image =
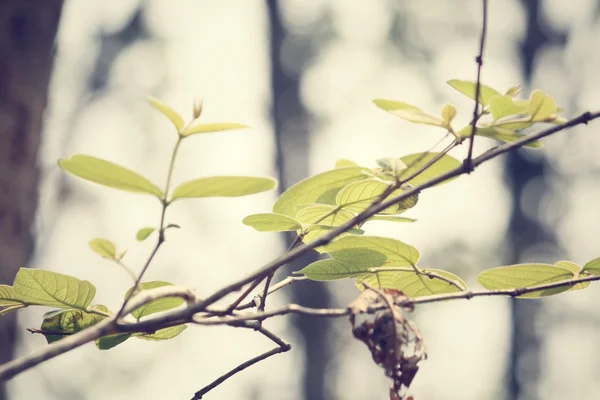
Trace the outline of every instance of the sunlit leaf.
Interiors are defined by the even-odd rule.
[[[183,324],[182,325],[178,325],[157,330],[157,331],[151,334],[139,333],[132,334],[135,338],[151,341],[159,341],[168,340],[173,338],[177,336],[184,331],[188,326]]]
[[[359,267],[344,263],[334,259],[326,259],[313,262],[298,272],[304,275],[311,280],[320,281],[334,280],[338,279],[355,277],[366,271],[369,267]]]
[[[449,155],[445,154],[441,158],[431,165],[429,166],[417,176],[408,181],[413,185],[418,186],[440,176],[461,166],[461,162]],[[440,154],[436,152],[426,152],[424,153],[416,153],[401,157],[400,160],[406,164],[409,167],[398,176],[402,180],[412,175],[425,167]],[[447,183],[457,178],[452,178],[438,184]]]
[[[592,260],[586,263],[583,268],[583,271],[587,272],[593,275],[600,275],[600,257],[597,258]]]
[[[441,112],[441,116],[445,126],[449,127],[452,121],[456,115],[457,113],[456,109],[453,105],[449,104],[445,104]]]
[[[399,290],[409,297],[415,297],[446,293],[460,292],[466,289],[466,285],[464,281],[457,276],[447,271],[432,269],[427,269],[426,272],[432,273],[432,276],[418,273],[412,268],[403,267],[393,270],[388,270],[360,275],[356,280],[356,284],[359,289],[365,290],[365,283],[376,288],[385,289],[394,289]]]
[[[183,183],[175,189],[172,195],[172,199],[183,198],[225,197],[236,197],[248,195],[266,191],[277,187],[277,181],[271,178],[240,176],[215,176],[213,177],[201,178]]]
[[[350,160],[346,159],[340,159],[336,161],[335,168],[358,167],[358,164]]]
[[[573,277],[578,274],[579,277],[582,277],[587,273],[580,270],[582,269],[578,265],[573,262],[569,261],[559,261],[554,265],[565,268],[572,272],[574,275]],[[570,287],[569,291],[584,289],[589,286],[591,282],[580,282]]]
[[[74,155],[66,159],[59,160],[58,164],[62,169],[79,177],[96,183],[105,186],[131,192],[151,194],[161,198],[163,194],[161,190],[147,179],[139,174],[120,165],[98,158],[86,155]]]
[[[28,304],[34,304],[62,308],[72,308],[85,310],[95,296],[96,289],[90,282],[54,272],[44,270],[25,268],[21,268],[15,278],[13,287],[15,298]]]
[[[532,122],[529,117],[525,118],[513,118],[496,121],[488,126],[492,127],[496,127],[513,131],[517,131],[525,129],[533,126],[536,122]],[[464,131],[468,134],[470,133],[470,129],[465,128]]]
[[[100,338],[95,341],[97,348],[101,350],[108,350],[122,343],[131,337],[133,335],[130,333],[119,333],[114,335],[105,336]]]
[[[486,270],[480,273],[477,278],[478,282],[487,289],[502,289],[525,288],[571,279],[574,275],[571,271],[565,268],[546,264],[518,264],[508,266],[498,267]],[[559,287],[560,288],[547,289],[525,294],[518,297],[529,298],[534,298],[552,295],[563,292],[569,289],[569,286]]]
[[[136,234],[136,240],[141,241],[143,241],[149,237],[156,229],[153,227],[146,227],[139,229],[137,233]]]
[[[501,95],[492,97],[489,101],[489,109],[495,121],[508,116],[527,114],[528,113],[528,109],[515,104],[511,95]]]
[[[294,219],[285,215],[272,213],[264,213],[260,214],[255,214],[245,217],[242,221],[245,225],[250,226],[259,231],[279,232],[296,230],[301,228],[301,224]]]
[[[394,115],[411,122],[442,127],[446,126],[445,125],[443,120],[433,115],[424,112],[419,108],[404,102],[381,99],[374,99],[373,101],[376,106]]]
[[[102,257],[113,260],[117,260],[116,251],[116,247],[113,242],[107,239],[101,238],[96,238],[88,242],[90,248],[96,253]]]
[[[490,138],[509,143],[527,136],[507,129],[502,128],[490,127],[478,127],[476,131],[476,135]],[[467,126],[460,131],[458,135],[461,137],[470,137],[471,127]],[[527,147],[535,148],[539,148],[543,146],[542,142],[538,140],[535,140],[525,145]]]
[[[401,266],[409,266],[416,265],[420,255],[417,249],[398,240],[383,237],[369,236],[348,236],[324,246],[325,251],[333,258],[343,263],[353,267],[358,271],[365,271],[372,267]]]
[[[181,132],[184,129],[185,125],[183,118],[171,107],[163,103],[159,100],[153,97],[149,96],[147,98],[148,102],[168,118],[173,123],[177,130],[177,132]]]
[[[506,92],[505,95],[510,95],[508,96],[514,97],[520,93],[521,91],[521,86],[519,85],[518,85],[510,87]]]
[[[27,306],[27,304],[23,302],[16,299],[14,291],[12,286],[6,285],[0,285],[0,316],[7,314],[11,312]]]
[[[322,204],[316,204],[300,209],[296,215],[296,220],[304,225],[320,224],[330,227],[336,227],[341,225],[352,219],[355,215],[347,210],[337,209],[334,206]],[[330,228],[312,226],[306,234],[305,234],[303,239],[304,243],[309,243],[328,232]],[[343,233],[337,237],[340,238],[351,234],[349,233]]]
[[[376,179],[361,180],[363,181],[353,182],[339,191],[336,197],[336,204],[341,207],[347,210],[355,213],[359,213],[370,207],[384,192],[390,188],[390,184]],[[414,195],[407,198],[399,203],[380,211],[381,214],[397,214],[404,210],[414,207],[418,200],[418,196]],[[406,191],[402,189],[398,189],[389,194],[389,198],[400,195]]]
[[[189,136],[194,134],[198,134],[216,132],[229,130],[240,129],[245,129],[250,127],[244,124],[234,123],[207,123],[205,124],[200,124],[192,126],[184,130],[181,134],[183,136]]]
[[[139,320],[144,317],[155,313],[164,311],[178,307],[186,301],[184,299],[177,297],[165,297],[167,298],[162,298],[141,306],[136,309],[130,314]],[[161,281],[151,281],[149,282],[144,282],[140,284],[142,290],[147,290],[167,286],[174,286],[170,283]],[[125,298],[128,298],[132,288],[126,292]]]
[[[45,312],[40,330],[49,344],[58,340],[87,328],[103,320],[105,316],[80,310],[70,309],[66,310],[57,310],[46,313]],[[99,305],[94,307],[105,312],[109,312],[105,306]]]
[[[10,313],[11,312],[16,311],[21,308],[26,307],[26,305],[24,304],[21,304],[17,305],[4,307],[0,307],[0,316],[2,316]]]
[[[392,222],[409,223],[415,222],[418,220],[414,219],[405,217],[392,216],[386,215],[377,215],[368,219],[367,222],[372,221],[388,221]]]
[[[454,79],[447,82],[452,87],[468,97],[475,100],[476,82]],[[491,98],[497,95],[500,95],[500,93],[494,89],[486,85],[480,84],[479,93],[480,91],[480,98],[478,102],[484,106],[488,105]]]
[[[535,90],[530,97],[529,103],[531,118],[532,121],[543,121],[556,113],[558,108],[556,102],[552,96],[547,95],[540,90]]]
[[[368,177],[371,171],[369,169],[360,167],[348,167],[346,168],[340,168],[324,172],[301,181],[292,186],[288,189],[278,198],[273,207],[273,212],[293,217],[295,217],[300,205],[318,203],[335,205],[335,198],[338,191],[348,184]]]

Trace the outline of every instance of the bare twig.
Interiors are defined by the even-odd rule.
[[[282,288],[295,282],[308,280],[308,278],[304,276],[290,276],[270,287],[267,294],[269,295],[281,289]],[[249,302],[237,307],[236,310],[243,310],[255,307],[256,305],[255,299]]]
[[[477,127],[476,127],[479,116],[479,109],[481,78],[481,71],[483,64],[483,57],[487,27],[487,11],[488,7],[487,0],[482,0],[483,6],[483,13],[481,35],[479,53],[476,58],[477,68],[477,75],[475,93],[475,103],[473,115],[472,126],[469,143],[468,153],[467,158],[463,161],[468,174],[473,168],[472,161],[474,142]]]

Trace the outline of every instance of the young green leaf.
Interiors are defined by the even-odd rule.
[[[434,163],[428,167],[418,175],[409,181],[412,185],[418,186],[429,181],[454,169],[459,167],[463,164],[453,157],[447,154],[445,154]],[[398,176],[401,180],[412,175],[425,167],[434,159],[440,155],[436,152],[426,152],[424,153],[416,153],[401,157],[400,160],[406,164],[409,167]],[[450,182],[457,178],[452,178],[438,184],[438,185]]]
[[[582,277],[588,274],[582,270],[578,265],[573,262],[569,261],[559,261],[554,265],[567,269],[573,273],[573,279],[575,276]],[[570,291],[583,289],[589,286],[591,282],[581,282],[574,285],[568,290]]]
[[[99,255],[104,258],[113,260],[117,260],[116,247],[112,241],[102,238],[96,238],[88,242],[89,246],[93,251]]]
[[[68,309],[66,310],[57,310],[49,312],[44,315],[40,330],[49,344],[58,340],[87,328],[103,320],[105,316],[93,313],[89,313],[81,310]],[[105,306],[99,305],[95,308],[108,313],[108,309]]]
[[[177,336],[184,331],[187,327],[187,325],[183,324],[182,325],[178,325],[157,330],[157,331],[151,334],[143,333],[136,333],[132,335],[139,339],[151,341],[159,341],[168,340],[173,338]]]
[[[455,89],[471,99],[475,100],[476,82],[454,79],[446,82]],[[495,96],[500,94],[498,91],[486,85],[480,84],[480,94],[478,102],[484,106],[488,105],[491,98]]]
[[[0,316],[7,314],[11,312],[27,306],[27,304],[23,302],[16,299],[14,291],[12,286],[6,285],[0,285]]]
[[[492,97],[489,101],[489,110],[492,114],[494,121],[496,121],[502,118],[515,115],[522,115],[528,113],[528,109],[524,107],[520,106],[515,103],[510,95],[499,95]]]
[[[531,118],[532,121],[543,121],[552,116],[557,112],[558,108],[556,102],[552,96],[547,95],[540,90],[535,90],[530,97],[529,103]]]
[[[385,215],[375,215],[367,220],[366,222],[373,221],[388,221],[392,222],[409,223],[416,222],[417,220],[415,219],[404,217]]]
[[[600,275],[600,257],[597,258],[592,260],[586,263],[583,268],[583,271],[587,272],[593,275]]]
[[[335,168],[357,167],[360,166],[354,162],[350,160],[345,159],[341,159],[336,161]]]
[[[452,121],[456,115],[457,114],[457,110],[456,109],[453,105],[449,104],[445,104],[441,112],[441,116],[445,126],[449,128]]]
[[[303,243],[309,243],[315,240],[319,237],[327,233],[330,229],[329,227],[336,227],[341,225],[354,218],[354,214],[346,210],[337,209],[331,205],[319,204],[315,204],[302,208],[296,215],[296,220],[305,225],[312,225],[303,238]],[[348,235],[351,233],[343,233],[337,237],[340,238]],[[327,226],[327,228],[313,225],[314,224],[319,224]]]
[[[89,281],[82,280],[69,276],[54,272],[36,269],[25,268],[21,268],[15,278],[13,286],[15,298],[25,303],[62,308],[72,308],[85,310],[91,302],[95,295],[96,289]]]
[[[347,236],[329,244],[324,247],[326,252],[335,259],[345,264],[358,268],[363,268],[394,266],[409,266],[416,265],[420,255],[417,249],[400,241],[390,238],[370,236]]]
[[[182,132],[181,133],[182,136],[185,137],[196,134],[200,134],[207,133],[223,131],[238,129],[244,129],[249,128],[249,126],[237,123],[209,123],[205,124],[200,124],[189,127]]]
[[[101,350],[108,350],[122,343],[131,337],[133,335],[130,333],[119,333],[117,334],[110,335],[99,338],[95,341],[97,348]]]
[[[277,187],[277,181],[271,178],[239,176],[215,176],[190,181],[183,183],[175,189],[172,195],[172,199],[186,198],[223,197],[236,197],[248,195],[266,191]]]
[[[86,155],[74,155],[66,159],[59,160],[58,165],[64,170],[86,180],[105,186],[130,192],[151,194],[161,199],[163,193],[159,188],[144,177],[133,171],[114,163],[94,157]]]
[[[373,101],[376,106],[394,115],[411,122],[441,127],[445,127],[444,121],[437,117],[424,112],[417,107],[404,102],[381,99],[374,99]]]
[[[500,289],[527,288],[545,284],[567,280],[573,278],[573,272],[563,267],[555,266],[548,264],[517,264],[508,266],[498,267],[486,270],[478,274],[477,281],[484,287],[491,290]],[[518,297],[527,298],[535,298],[557,294],[568,290],[569,286],[562,287],[537,291],[525,294]]]
[[[484,127],[499,128],[506,129],[512,131],[517,131],[525,129],[533,126],[536,122],[532,122],[529,117],[525,118],[513,118],[505,119],[498,121],[496,121],[492,124],[484,125]],[[464,129],[466,134],[470,134],[470,129]]]
[[[476,135],[490,138],[498,140],[504,142],[508,143],[522,138],[526,136],[504,128],[490,127],[477,127]],[[458,134],[461,137],[469,137],[471,130],[471,126],[467,126],[461,130]],[[543,146],[542,141],[536,140],[525,145],[526,147],[535,148],[539,148]]]
[[[376,179],[361,180],[363,181],[353,182],[339,191],[336,197],[336,204],[344,209],[355,213],[359,213],[370,207],[385,191],[389,189],[390,184]],[[380,214],[398,214],[407,209],[414,207],[418,200],[418,196],[414,195],[400,202],[381,211]],[[405,191],[402,189],[398,189],[390,194],[390,197],[398,196]]]
[[[272,232],[294,231],[302,228],[301,223],[292,218],[285,215],[272,213],[262,213],[260,214],[254,214],[246,217],[241,221],[246,225],[252,227],[258,231],[265,232],[265,231]]]
[[[365,283],[376,288],[385,289],[394,289],[399,290],[409,297],[417,297],[438,294],[459,292],[466,289],[466,285],[464,281],[457,276],[447,271],[432,269],[427,269],[426,271],[435,275],[429,276],[418,273],[412,268],[403,267],[391,270],[386,269],[379,272],[365,274],[358,276],[355,283],[360,290],[365,290]],[[462,287],[462,290],[458,287],[456,285]]]
[[[147,96],[147,101],[154,107],[167,117],[174,125],[178,133],[182,132],[185,127],[184,119],[171,107],[163,103],[159,100],[151,96]]]
[[[145,227],[140,229],[139,229],[137,233],[136,234],[136,240],[139,241],[143,241],[149,237],[156,229],[157,228],[151,227]]]
[[[518,95],[521,91],[521,87],[520,85],[516,85],[509,88],[505,93],[505,95],[510,95],[508,96],[514,97]]]
[[[322,260],[319,260],[310,264],[298,272],[299,273],[305,275],[308,279],[316,281],[324,281],[355,277],[365,272],[368,268],[366,267],[359,267],[344,263],[334,259],[326,259]]]
[[[346,168],[340,168],[324,172],[301,181],[295,184],[289,188],[278,198],[273,207],[273,212],[293,217],[295,217],[300,205],[318,203],[335,205],[335,198],[338,191],[349,183],[367,178],[371,173],[370,169],[359,167],[348,167]]]
[[[164,311],[178,307],[186,301],[184,299],[177,297],[169,297],[165,298],[159,299],[139,307],[130,313],[138,320],[144,317],[155,313]],[[174,286],[170,283],[161,281],[151,281],[149,282],[144,282],[140,284],[142,290],[146,290],[166,286]],[[125,298],[128,298],[132,288],[126,292]]]

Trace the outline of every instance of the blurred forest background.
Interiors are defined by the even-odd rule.
[[[336,159],[347,158],[372,167],[375,159],[428,150],[440,137],[440,130],[410,124],[378,110],[370,101],[375,97],[403,100],[435,113],[447,102],[457,105],[462,123],[472,116],[472,104],[444,83],[451,78],[474,80],[482,11],[480,0],[176,0],[0,0],[0,186],[12,194],[0,202],[0,283],[11,283],[17,268],[25,264],[88,279],[98,286],[98,301],[116,309],[130,283],[126,273],[91,253],[86,242],[95,237],[107,237],[128,250],[127,263],[140,266],[153,243],[136,244],[135,231],[157,222],[159,208],[153,199],[103,188],[60,174],[55,161],[74,153],[90,154],[123,164],[162,184],[175,136],[167,120],[144,101],[150,93],[191,117],[193,99],[205,98],[203,120],[247,123],[253,129],[203,135],[184,146],[175,169],[175,184],[201,176],[227,174],[279,176],[282,189],[311,174],[333,168]],[[546,138],[543,151],[521,151],[489,163],[454,183],[427,191],[416,208],[405,215],[419,219],[415,224],[372,223],[369,233],[393,236],[421,249],[424,267],[447,269],[462,276],[472,285],[481,269],[518,262],[572,260],[580,264],[599,256],[600,137],[596,123]],[[417,400],[546,399],[597,399],[600,388],[598,286],[536,302],[494,298],[420,306],[413,315],[423,334],[430,354],[412,385]],[[0,399],[184,399],[232,367],[273,346],[257,333],[226,327],[190,328],[177,339],[162,343],[132,341],[105,353],[89,345],[50,361],[9,381],[0,393]],[[600,2],[596,0],[490,0],[489,26],[482,81],[501,90],[522,83],[525,97],[536,87],[554,96],[568,118],[600,106]],[[210,393],[207,399],[354,400],[385,398],[389,383],[362,343],[353,340],[347,319],[297,318],[272,319],[266,324],[293,344],[293,351],[258,364]],[[277,193],[267,193],[240,199],[209,199],[177,203],[167,218],[184,229],[172,231],[146,277],[195,288],[201,296],[253,270],[283,252],[287,238],[257,232],[241,224],[244,215],[269,211]],[[331,284],[301,283],[277,293],[269,307],[292,302],[321,307],[345,305],[358,294],[351,280]],[[27,354],[45,345],[43,337],[26,333],[25,327],[38,327],[44,310],[33,308],[18,312],[16,327],[7,316],[0,323],[0,360]],[[496,144],[479,138],[474,145],[478,153]],[[286,271],[296,271],[311,260],[304,259]],[[465,148],[452,153],[462,160]]]

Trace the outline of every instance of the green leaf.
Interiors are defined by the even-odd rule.
[[[40,329],[49,344],[58,340],[87,328],[103,320],[105,316],[93,313],[89,313],[81,310],[68,309],[66,310],[56,310],[44,314],[42,324]],[[99,305],[94,307],[105,312],[109,312],[105,306]]]
[[[7,314],[10,312],[26,307],[28,305],[16,299],[15,298],[15,294],[12,286],[6,285],[0,285],[0,316]]]
[[[104,258],[113,260],[117,260],[116,250],[116,246],[109,240],[102,238],[96,238],[88,242],[89,246],[93,251],[99,255]]]
[[[528,118],[512,118],[508,119],[493,122],[495,123],[488,125],[493,128],[496,127],[512,131],[516,131],[528,128],[536,124]],[[470,129],[468,129],[467,133],[470,133]]]
[[[324,172],[301,181],[295,184],[289,188],[278,198],[273,207],[273,212],[276,213],[294,217],[298,211],[298,207],[303,204],[309,204],[318,203],[335,205],[335,198],[338,191],[345,186],[352,182],[364,179],[369,176],[371,172],[369,169],[360,167],[349,167],[345,168],[340,168]]]
[[[0,307],[0,316],[2,316],[14,311],[27,306],[25,304],[21,304],[19,305],[4,307]]]
[[[131,192],[151,194],[161,198],[163,194],[161,190],[147,179],[139,174],[122,166],[102,159],[86,155],[74,155],[66,159],[59,160],[58,165],[64,170],[86,180],[105,186]]]
[[[477,278],[478,282],[484,287],[491,290],[501,289],[525,288],[571,279],[574,274],[566,268],[547,264],[517,264],[508,266],[498,267],[486,270],[480,273]],[[518,297],[527,298],[535,298],[552,295],[563,292],[569,289],[569,285],[557,288],[542,290],[525,294]]]
[[[475,100],[476,82],[454,79],[447,82],[452,87],[471,99]],[[480,84],[480,94],[478,102],[484,106],[488,105],[491,98],[497,95],[500,95],[500,93],[494,89],[486,85]]]
[[[409,181],[413,186],[418,186],[461,166],[461,162],[451,156],[445,154],[438,160],[417,176]],[[409,167],[401,173],[399,177],[401,179],[410,176],[420,170],[440,154],[436,152],[425,152],[423,153],[416,153],[401,157],[400,160],[406,164]],[[457,178],[452,178],[438,184],[447,183]]]
[[[153,301],[149,303],[139,307],[130,313],[138,320],[152,314],[172,309],[177,307],[184,303],[184,299],[177,297],[168,297]],[[151,281],[149,282],[144,282],[140,284],[142,290],[147,290],[167,286],[173,286],[172,283],[161,281]],[[125,298],[128,298],[132,288],[126,292]]]
[[[89,281],[82,280],[69,276],[54,272],[36,269],[21,268],[17,274],[13,285],[15,298],[26,303],[61,308],[72,308],[84,310],[88,307],[95,295],[96,289]]]
[[[341,159],[336,161],[335,168],[355,167],[356,167],[360,166],[356,163],[350,160],[346,159]]]
[[[559,261],[554,265],[567,269],[573,273],[573,279],[575,276],[582,277],[588,274],[581,269],[576,263],[569,261]],[[589,286],[591,282],[581,282],[574,285],[568,290],[570,291],[583,289]]]
[[[319,237],[327,233],[331,228],[339,226],[354,218],[354,214],[346,210],[337,209],[333,206],[322,204],[314,204],[306,207],[297,212],[296,219],[297,221],[305,225],[309,225],[318,224],[327,226],[328,227],[311,226],[307,233],[303,236],[303,243],[309,243],[315,240]],[[347,232],[338,236],[338,238],[350,235],[351,234]],[[325,217],[324,216],[328,214],[332,214]]]
[[[508,96],[514,97],[520,93],[521,91],[521,86],[519,85],[518,85],[510,87],[506,92],[505,95],[510,95]]]
[[[277,187],[277,181],[271,178],[239,176],[215,176],[189,181],[182,184],[175,189],[172,195],[172,199],[183,198],[227,197],[236,197],[248,195],[266,191]]]
[[[509,143],[522,138],[526,136],[504,128],[490,127],[477,127],[476,135],[490,138]],[[469,137],[471,130],[471,126],[467,126],[460,131],[458,135],[461,137]],[[543,146],[542,142],[536,140],[525,145],[526,147],[535,148],[539,148]]]
[[[184,130],[181,134],[184,138],[185,137],[195,134],[199,134],[215,132],[230,130],[239,129],[245,129],[250,127],[244,124],[234,123],[208,123],[206,124],[200,124],[192,126]]]
[[[600,275],[600,257],[597,258],[592,260],[586,263],[583,268],[583,271],[587,272],[593,275]]]
[[[367,220],[367,222],[372,221],[389,221],[393,222],[410,223],[418,221],[415,219],[405,217],[391,216],[379,215],[375,215]]]
[[[552,116],[557,112],[558,108],[556,102],[552,96],[546,95],[543,91],[539,90],[535,90],[530,97],[529,104],[531,116],[531,121],[543,121]]]
[[[358,267],[338,261],[334,259],[326,259],[313,262],[298,272],[299,273],[304,275],[309,279],[317,281],[324,281],[355,277],[367,270],[363,267]]]
[[[151,96],[148,96],[147,99],[148,102],[163,114],[173,123],[176,128],[178,133],[184,129],[185,125],[183,118],[171,107],[163,103],[159,100]]]
[[[168,340],[173,338],[177,336],[188,327],[184,324],[178,325],[157,330],[157,331],[151,334],[137,333],[132,335],[137,338],[150,341],[159,341]]]
[[[133,335],[130,333],[119,333],[114,335],[105,336],[100,338],[95,341],[97,348],[101,350],[108,350],[122,343],[131,337]]]
[[[509,116],[526,114],[528,113],[528,109],[515,104],[511,95],[500,95],[492,97],[489,101],[489,109],[492,114],[494,121],[495,121],[501,118]]]
[[[343,263],[356,268],[357,271],[367,272],[369,268],[375,267],[398,266],[409,266],[416,265],[420,255],[417,249],[409,245],[395,239],[372,236],[347,236],[329,244],[323,248],[333,258]]]
[[[424,112],[417,107],[400,101],[395,101],[383,99],[374,99],[373,101],[376,106],[394,115],[411,122],[442,127],[445,127],[444,121],[437,117]]]
[[[143,241],[149,237],[156,229],[153,227],[144,227],[146,228],[141,228],[136,234],[136,240],[139,241]]]
[[[241,221],[246,225],[252,227],[258,231],[265,232],[265,231],[274,232],[292,231],[301,229],[301,223],[292,218],[285,215],[272,213],[263,213],[259,214],[254,214],[246,217]]]
[[[394,289],[402,291],[406,296],[413,297],[427,296],[436,294],[460,292],[466,289],[466,284],[457,276],[447,271],[432,269],[428,269],[425,271],[434,274],[433,277],[418,273],[412,268],[403,267],[396,270],[388,270],[361,275],[356,280],[357,287],[361,290],[365,289],[364,283],[379,289]],[[462,290],[447,281],[448,280],[453,281],[464,289]],[[440,276],[446,279],[439,278],[436,276]]]
[[[353,182],[339,191],[336,197],[336,204],[344,209],[355,213],[359,213],[369,208],[385,191],[389,189],[390,184],[376,179],[361,180],[363,181]],[[380,214],[397,214],[407,209],[414,207],[418,200],[418,195],[413,195],[402,201],[381,211]],[[390,198],[400,195],[406,191],[402,189],[397,189],[390,194]]]
[[[453,105],[449,104],[445,104],[441,112],[441,116],[445,126],[450,128],[450,125],[457,113],[456,109]]]

